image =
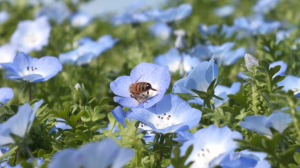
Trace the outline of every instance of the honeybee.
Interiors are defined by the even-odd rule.
[[[133,98],[138,101],[139,105],[142,103],[138,100],[138,98],[143,100],[144,102],[148,103],[146,99],[145,98],[145,94],[144,96],[145,91],[147,93],[147,97],[149,96],[149,92],[150,90],[157,91],[159,90],[152,88],[152,85],[150,83],[146,82],[138,82],[138,80],[143,76],[140,76],[136,81],[136,82],[131,84],[129,87],[130,96]]]

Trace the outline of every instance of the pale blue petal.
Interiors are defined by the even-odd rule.
[[[266,127],[271,127],[275,129],[280,133],[282,134],[284,130],[289,126],[287,125],[293,121],[293,119],[290,114],[277,111],[275,111],[275,112],[271,114],[268,118],[266,122]]]
[[[112,109],[112,113],[113,115],[119,123],[121,123],[125,128],[125,122],[126,114],[124,110],[123,110],[121,106],[117,106],[113,111]]]
[[[242,127],[253,131],[259,133],[268,135],[272,135],[272,133],[268,127],[267,128],[265,124],[267,120],[267,117],[262,115],[257,115],[259,116],[248,116],[243,119],[246,121],[241,121],[240,124]]]
[[[120,104],[121,106],[131,108],[139,107],[140,106],[137,101],[133,98],[129,97],[124,98],[124,97],[115,96],[114,99],[114,101]]]
[[[274,66],[280,65],[281,66],[279,71],[273,76],[273,78],[279,75],[282,76],[284,75],[287,68],[287,64],[283,61],[278,61],[271,63],[269,68],[276,67]]]
[[[14,97],[14,93],[12,89],[8,87],[4,87],[0,88],[0,103],[1,101],[4,105],[6,103]]]
[[[120,76],[122,77],[118,77],[117,79],[110,83],[110,87],[114,94],[124,97],[130,97],[129,87],[132,83],[130,77],[131,76]]]
[[[57,168],[61,167],[66,168],[77,168],[81,165],[80,164],[76,158],[74,157],[74,153],[77,151],[74,149],[65,149],[61,151],[58,151],[60,152],[54,154],[52,158],[50,163],[48,165],[49,168]]]
[[[183,132],[178,132],[177,134],[177,138],[173,138],[173,140],[178,142],[183,143],[187,141],[195,139],[194,134],[186,131],[181,131]]]

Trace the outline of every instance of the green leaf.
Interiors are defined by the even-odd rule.
[[[0,160],[4,159],[4,158],[9,156],[13,154],[18,148],[18,146],[14,146],[14,147],[9,150],[9,151],[5,153],[1,156],[0,155]]]
[[[101,100],[98,105],[101,106],[105,105],[106,104],[110,101],[111,101],[111,98],[106,97],[106,98],[101,99]]]

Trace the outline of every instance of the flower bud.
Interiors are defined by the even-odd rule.
[[[85,105],[87,102],[87,97],[85,92],[81,85],[78,83],[75,85],[74,94],[74,100],[75,104],[81,105]]]

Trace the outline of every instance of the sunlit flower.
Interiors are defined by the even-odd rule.
[[[51,28],[50,24],[48,22],[46,17],[40,17],[33,21],[29,20],[19,22],[17,28],[11,37],[11,44],[16,47],[17,50],[26,53],[28,53],[32,51],[38,51],[42,50],[42,47],[48,45],[48,44]]]
[[[114,45],[116,43],[120,40],[118,38],[114,39],[109,35],[104,35],[97,40],[97,42],[92,40],[93,39],[86,37],[81,39],[76,43],[82,44],[82,45],[75,49],[66,53],[62,53],[59,55],[59,59],[62,64],[70,63],[71,64],[82,65],[90,63],[93,59],[97,58],[100,54],[107,50],[111,49]]]
[[[165,40],[169,39],[170,36],[172,32],[172,28],[165,23],[161,22],[156,22],[155,24],[151,25],[150,30],[153,35],[162,39]]]
[[[287,75],[284,80],[281,81],[276,84],[279,86],[283,86],[282,90],[286,92],[289,90],[292,90],[293,91],[295,96],[298,98],[300,98],[300,78],[295,76],[289,75]]]
[[[0,63],[6,63],[13,62],[15,56],[17,52],[15,48],[15,47],[8,43],[9,44],[5,44],[1,46],[0,47]],[[0,66],[0,70],[2,68],[1,64]]]
[[[191,89],[195,89],[195,90],[207,92],[207,90],[209,86],[213,80],[214,79],[218,77],[218,67],[214,62],[214,61],[213,57],[210,61],[206,61],[202,62],[190,72],[186,78],[181,79],[176,82],[175,83],[173,87],[173,93],[189,93],[195,96],[197,96],[198,95],[191,90]]]
[[[147,14],[152,18],[153,18],[157,21],[159,21],[167,23],[180,20],[185,18],[190,15],[192,11],[192,7],[191,4],[181,4],[180,6],[176,7],[169,8],[165,10],[160,10],[156,9],[148,12]]]
[[[197,56],[202,60],[209,59],[210,59],[213,55],[215,59],[219,59],[227,56],[224,54],[228,54],[228,53],[235,44],[234,42],[228,42],[219,46],[215,45],[203,45],[199,44],[193,47],[190,51],[191,54]]]
[[[114,81],[110,83],[110,88],[117,96],[114,97],[114,101],[125,107],[133,108],[136,107],[140,107],[149,108],[162,99],[163,96],[169,86],[171,79],[169,71],[167,66],[160,66],[155,64],[149,63],[141,63],[132,69],[130,76],[123,76],[119,77]],[[143,92],[133,91],[138,89],[136,84],[140,82],[146,82],[147,86],[147,90]],[[132,90],[132,93],[129,91]],[[151,85],[151,90],[150,88]]]
[[[43,100],[39,100],[41,101],[35,103],[33,109],[31,109],[30,105],[27,103],[19,107],[18,111],[15,115],[8,119],[5,123],[1,123],[0,126],[0,146],[6,145],[8,144],[15,143],[14,139],[9,134],[13,134],[23,138],[25,137],[25,134],[29,133],[31,127],[35,118],[35,114],[36,112],[43,102]]]
[[[9,19],[10,15],[7,11],[0,11],[0,24],[4,23],[5,22]]]
[[[117,168],[125,166],[127,162],[131,160],[134,154],[134,151],[128,148],[119,147],[117,143],[113,140],[109,139],[105,139],[101,142],[95,142],[87,143],[78,149],[65,149],[53,155],[52,160],[47,167],[52,168],[62,167],[69,168],[78,168],[82,167],[89,168],[106,168],[108,167]]]
[[[37,59],[39,58],[34,58],[25,54],[26,53],[20,52],[15,57],[12,63],[0,63],[7,71],[5,74],[6,77],[13,80],[21,80],[34,83],[39,82],[46,81],[54,76],[60,71],[62,70],[62,66],[58,59],[55,57],[47,56]]]
[[[183,53],[180,54],[178,50],[174,48],[171,48],[167,53],[159,55],[158,56],[154,58],[154,62],[159,65],[167,65],[169,68],[170,72],[174,73],[179,70],[181,74],[182,74],[183,69],[185,72],[189,72],[194,68],[200,63],[200,61],[197,57],[193,57],[187,54]]]
[[[146,130],[151,132],[168,133],[172,133],[181,131],[185,131],[193,127],[193,126],[197,126],[200,121],[202,114],[202,112],[197,109],[189,107],[189,104],[182,99],[177,95],[168,94],[164,96],[156,105],[149,108],[131,108],[132,112],[128,114],[128,118],[132,120],[136,120],[140,121],[147,126],[148,126]],[[143,127],[140,128],[143,129]]]
[[[271,127],[278,131],[278,132],[282,134],[284,130],[289,126],[287,125],[293,121],[293,118],[291,118],[290,114],[277,111],[276,111],[269,116],[268,117],[263,115],[250,116],[246,116],[244,119],[244,121],[241,121],[240,124],[243,128],[246,128],[255,132],[266,135],[271,136],[272,134],[271,130],[270,129]]]
[[[0,102],[4,104],[6,103],[14,97],[14,93],[12,89],[8,87],[3,87],[1,88],[0,89]]]
[[[240,39],[244,37],[246,37],[250,35],[257,35],[261,34],[264,35],[271,32],[276,29],[280,27],[281,23],[277,21],[269,22],[264,21],[263,17],[261,16],[254,16],[256,17],[248,18],[242,17],[234,19],[234,27],[238,30],[242,31],[239,35],[238,33],[238,38]]]
[[[212,35],[214,35],[218,33],[217,31],[219,26],[216,24],[215,24],[208,26],[205,24],[200,24],[198,27],[198,29],[200,33],[203,37],[207,38],[207,36]],[[223,24],[221,30],[220,34],[225,34],[226,39],[227,38],[230,38],[236,30],[234,26],[229,26],[225,24]]]
[[[231,5],[227,5],[214,9],[214,14],[219,17],[225,17],[229,16],[234,12],[235,8]]]
[[[73,27],[78,27],[82,28],[87,26],[88,25],[89,25],[92,20],[92,17],[88,14],[84,12],[76,12],[78,13],[74,13],[70,18],[70,22]]]
[[[112,23],[116,26],[124,24],[135,24],[145,22],[147,22],[151,20],[149,16],[146,14],[142,12],[139,12],[135,13],[126,13],[119,15],[112,16],[111,21],[112,19]]]
[[[279,1],[280,0],[258,0],[256,4],[252,7],[254,8],[252,8],[254,12],[259,13],[266,13],[270,11],[271,9],[275,8]]]
[[[214,91],[214,94],[219,97],[223,98],[223,100],[218,100],[220,99],[213,98],[215,105],[215,107],[218,107],[222,105],[228,101],[230,99],[226,96],[229,94],[235,94],[239,91],[241,83],[237,82],[234,82],[231,87],[227,87],[222,85],[217,85],[217,86]],[[195,98],[188,101],[190,103],[194,103],[198,104],[203,105],[203,100],[200,98]]]
[[[47,17],[47,19],[48,19],[59,24],[61,24],[65,19],[69,17],[71,13],[66,4],[62,2],[64,1],[58,1],[60,2],[51,3],[51,5],[45,6],[39,9],[35,14],[35,18],[37,18],[43,16]]]
[[[190,154],[185,163],[186,164],[192,161],[194,161],[194,162],[191,167],[192,168],[206,168],[210,167],[210,162],[222,154],[226,153],[233,150],[237,148],[237,142],[232,139],[242,139],[242,136],[239,132],[235,131],[231,131],[227,126],[220,128],[219,128],[214,125],[209,126],[209,127],[198,130],[194,135],[194,139],[184,142],[180,149],[181,154],[185,154],[187,149],[190,145],[193,145],[193,150],[191,154]]]

